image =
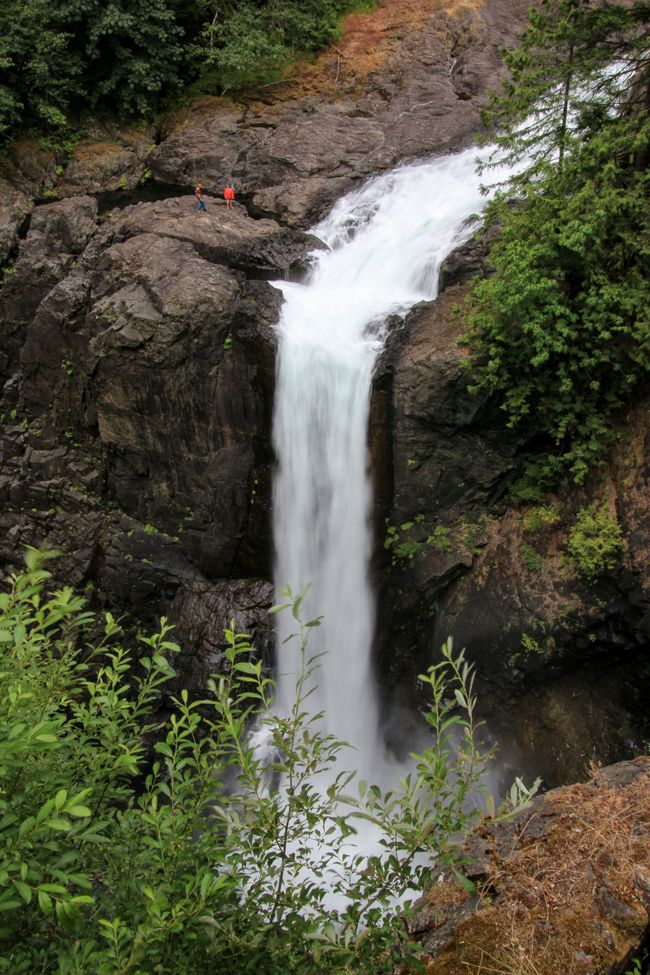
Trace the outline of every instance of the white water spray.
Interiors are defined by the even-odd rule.
[[[280,337],[274,439],[280,466],[274,489],[274,533],[277,557],[276,588],[289,584],[296,593],[309,586],[302,618],[323,617],[323,625],[316,633],[318,648],[325,651],[318,674],[319,687],[310,703],[313,712],[324,711],[324,731],[356,746],[356,770],[377,781],[386,760],[380,734],[371,658],[375,612],[367,568],[371,552],[370,512],[371,490],[368,473],[367,432],[372,372],[385,336],[386,320],[393,314],[404,315],[416,302],[435,298],[441,261],[473,232],[467,219],[486,205],[476,170],[476,148],[462,153],[391,171],[340,201],[314,232],[331,248],[317,255],[314,269],[306,284],[279,284],[286,298],[278,329]],[[283,640],[293,631],[292,620],[279,615],[277,709],[286,713],[295,688],[296,659]]]

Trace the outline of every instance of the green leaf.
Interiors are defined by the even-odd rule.
[[[458,870],[454,869],[453,873],[456,880],[459,885],[464,891],[473,896],[476,895],[477,891],[476,885],[468,878]]]
[[[13,879],[12,881],[17,890],[25,903],[28,904],[31,902],[32,896],[32,889],[24,882]]]
[[[38,895],[38,900],[40,908],[43,914],[50,915],[53,910],[53,903],[49,894],[39,889],[37,893]]]
[[[67,820],[62,817],[54,817],[54,818],[46,821],[44,825],[49,828],[58,831],[67,832],[71,830],[72,824]]]
[[[248,661],[240,661],[236,663],[235,668],[237,672],[257,676],[261,669],[261,663],[255,663]]]
[[[80,804],[75,804],[77,805],[67,807],[66,813],[76,818],[87,818],[91,816],[91,810],[87,806]]]

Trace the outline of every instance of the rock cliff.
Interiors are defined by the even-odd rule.
[[[521,433],[506,430],[492,401],[468,392],[467,351],[462,347],[464,285],[451,283],[435,302],[419,306],[391,334],[378,369],[371,435],[381,444],[377,529],[386,546],[376,568],[381,592],[379,634],[386,685],[395,687],[397,675],[411,674],[407,687],[436,659],[436,650],[450,634],[477,665],[481,700],[490,735],[499,743],[503,761],[542,775],[548,785],[584,777],[591,762],[610,762],[645,746],[650,730],[646,699],[650,669],[647,652],[650,635],[650,484],[649,401],[643,398],[621,423],[620,440],[604,466],[594,472],[584,488],[571,487],[537,505],[513,506],[507,494],[530,447]],[[624,541],[611,565],[601,573],[585,575],[568,542],[579,513],[594,505],[620,526]],[[474,240],[448,261],[442,284],[466,277],[481,267],[480,247]]]
[[[516,41],[527,15],[527,0],[380,0],[374,13],[348,17],[341,44],[293,70],[285,80],[231,100],[206,96],[147,131],[93,125],[77,144],[59,152],[24,139],[0,158],[0,366],[2,430],[0,476],[0,559],[16,566],[26,544],[49,544],[64,552],[57,569],[59,580],[87,588],[98,602],[149,623],[162,613],[173,617],[192,677],[200,684],[221,651],[222,624],[234,616],[265,650],[270,640],[264,612],[271,600],[271,421],[279,292],[269,281],[303,274],[309,252],[320,244],[305,231],[339,196],[372,175],[402,161],[466,146],[480,128],[479,111],[501,71],[500,50]],[[506,494],[525,443],[504,431],[494,404],[469,395],[457,313],[466,279],[482,267],[481,247],[473,244],[444,268],[440,300],[415,309],[403,325],[395,324],[375,382],[371,447],[377,492],[379,623],[382,671],[409,686],[449,632],[479,662],[494,735],[525,747],[548,781],[581,774],[590,757],[613,759],[644,735],[642,687],[647,686],[648,598],[648,484],[647,405],[640,405],[629,426],[631,434],[583,492],[558,501],[563,511],[551,524],[531,529],[524,513],[507,509]],[[617,512],[628,542],[616,568],[595,583],[585,581],[566,558],[566,534],[578,508],[596,498]],[[199,178],[207,188],[207,215],[194,212],[191,186]],[[232,177],[239,202],[230,212],[216,196]]]
[[[262,278],[286,276],[314,242],[302,233],[284,229],[271,220],[254,221],[238,206],[226,214],[225,204],[208,200],[208,214],[198,217],[190,197],[128,207],[98,221],[96,200],[80,196],[38,207],[1,297],[7,370],[1,489],[4,560],[15,561],[23,545],[48,542],[65,553],[58,573],[74,585],[91,583],[112,606],[126,608],[139,618],[152,618],[189,594],[195,611],[187,626],[194,635],[213,630],[214,594],[225,590],[216,580],[249,579],[249,587],[237,586],[239,611],[268,599],[271,551],[268,517],[272,455],[269,432],[274,380],[274,325],[281,294]],[[203,613],[197,608],[201,591],[205,596]]]
[[[253,631],[270,599],[270,423],[274,378],[274,335],[281,296],[267,281],[301,274],[307,252],[319,244],[294,227],[304,227],[355,183],[402,160],[467,144],[480,125],[478,111],[501,69],[499,50],[517,37],[525,18],[525,0],[442,3],[437,0],[383,0],[372,14],[349,17],[340,44],[311,63],[298,65],[283,82],[233,100],[207,97],[148,131],[93,125],[77,144],[57,152],[30,139],[17,142],[0,161],[0,261],[5,261],[0,303],[0,374],[2,378],[1,559],[16,565],[26,544],[48,543],[65,553],[56,571],[61,580],[89,587],[100,601],[150,622],[160,613],[173,613],[197,675],[200,661],[218,652],[220,623],[234,614]],[[240,205],[228,212],[209,192],[220,191],[226,178],[234,178]],[[193,212],[192,185],[200,177],[208,191],[208,215]],[[257,637],[264,645],[268,634],[263,626]]]

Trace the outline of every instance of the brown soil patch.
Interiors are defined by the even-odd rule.
[[[449,20],[462,13],[474,11],[482,6],[484,0],[380,0],[376,8],[368,13],[349,14],[344,20],[342,35],[339,43],[324,50],[312,62],[302,61],[293,66],[284,81],[263,87],[275,101],[316,93],[351,93],[372,73],[378,69],[401,44],[407,32],[421,28],[424,23],[435,16],[439,21],[441,31],[445,30]]]
[[[437,958],[425,958],[427,975],[583,975],[608,972],[614,963],[626,964],[648,926],[650,907],[650,758],[636,760],[646,771],[621,788],[610,788],[591,784],[555,790],[536,802],[533,813],[519,820],[519,829],[500,837],[498,826],[483,829],[487,859],[476,913],[458,925],[451,940]],[[436,913],[448,894],[457,899],[457,893],[441,884],[427,900]]]

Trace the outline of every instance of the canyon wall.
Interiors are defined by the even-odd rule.
[[[0,559],[15,568],[26,545],[46,544],[64,553],[55,565],[56,580],[84,588],[95,602],[150,625],[161,613],[172,618],[185,651],[185,675],[199,687],[220,657],[223,627],[233,615],[266,653],[271,645],[266,610],[272,599],[271,479],[274,461],[270,433],[280,292],[268,282],[304,275],[309,252],[320,245],[306,230],[343,193],[399,162],[465,147],[481,129],[479,111],[502,72],[500,49],[514,45],[526,20],[528,2],[499,0],[383,0],[372,14],[349,16],[340,45],[293,69],[284,81],[232,99],[206,97],[146,130],[94,125],[74,147],[60,155],[30,139],[17,142],[0,160],[0,259],[4,264],[0,303],[1,458],[0,475]],[[505,429],[494,403],[470,395],[458,312],[468,278],[484,266],[481,246],[474,242],[444,268],[442,296],[395,325],[376,377],[370,445],[376,486],[378,554],[373,569],[381,596],[378,641],[383,682],[410,688],[448,633],[478,662],[492,735],[524,748],[549,781],[580,774],[589,760],[610,759],[642,742],[642,688],[647,687],[648,599],[648,404],[640,403],[629,419],[624,440],[586,487],[562,500],[562,517],[531,534],[523,513],[508,506],[507,493],[526,444]],[[616,569],[595,584],[586,582],[566,558],[566,531],[577,510],[595,499],[610,506],[625,529],[626,548]],[[191,189],[199,178],[207,189],[207,214],[196,214]],[[219,193],[233,178],[239,202],[228,212]],[[413,558],[394,558],[397,545],[410,539]],[[396,545],[381,547],[390,528]]]

